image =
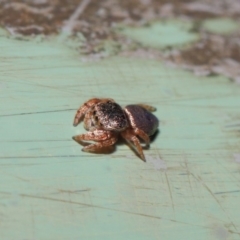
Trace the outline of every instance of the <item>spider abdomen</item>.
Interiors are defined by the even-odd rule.
[[[159,125],[159,121],[156,116],[142,107],[138,105],[129,105],[125,107],[125,113],[127,114],[129,121],[130,126],[133,128],[137,128],[143,131],[148,135],[150,136],[154,134],[156,131]]]

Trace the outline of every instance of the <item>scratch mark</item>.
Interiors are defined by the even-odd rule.
[[[78,65],[74,66],[76,65],[65,65],[63,66],[49,66],[39,67],[25,68],[17,69],[17,71],[39,70],[54,69],[72,68],[78,67]],[[24,58],[27,59],[31,59],[36,58],[38,57],[31,56],[27,57],[25,56]],[[10,80],[1,80],[1,82],[16,82],[16,81]],[[7,72],[5,71],[1,71],[0,69],[0,73],[5,74],[5,72],[7,76]],[[27,85],[27,82],[31,82],[29,81],[17,81],[18,82],[16,83],[26,82]],[[33,84],[29,83],[29,85],[39,85],[37,84]],[[8,57],[8,59],[13,59],[13,57]],[[14,59],[17,59],[17,57],[14,57]],[[23,57],[18,57],[21,59],[23,58]]]
[[[88,188],[89,189],[75,190],[74,191],[68,190],[58,189],[59,192],[64,193],[69,193],[70,194],[84,192],[92,190]]]
[[[63,140],[65,139],[52,139],[40,140],[42,139],[38,140],[31,139],[29,140],[8,140],[0,141],[1,142],[6,142],[4,143],[9,142],[16,142],[14,143],[18,142],[22,143],[23,142],[32,142],[30,143],[35,142],[64,142],[71,141],[72,143],[72,139],[66,140],[68,139]]]
[[[0,156],[0,159],[18,159],[33,158],[33,159],[38,158],[68,158],[83,157],[83,155],[64,155],[46,156],[48,155],[44,156],[45,155],[41,156],[5,156],[7,157]],[[96,155],[96,154],[94,155],[84,155],[84,157],[97,157],[101,155]]]
[[[63,145],[61,146],[49,147],[45,147],[44,150],[45,150],[49,149],[47,150],[53,149],[57,149],[61,148],[59,149],[68,148],[72,147],[72,145]],[[42,150],[44,149],[41,147],[36,147],[34,148],[28,148],[27,150],[31,151]]]
[[[133,186],[134,188],[139,189],[153,190],[157,190],[154,188],[145,187],[139,186]]]
[[[75,25],[77,20],[84,11],[89,4],[90,4],[91,0],[82,0],[81,3],[80,3],[75,11],[66,22],[62,28],[62,32],[64,33],[71,34]]]
[[[187,176],[189,184],[191,190],[191,194],[194,200],[195,207],[196,206],[197,206],[195,198],[193,193],[193,189],[191,181],[190,176],[188,173]],[[185,167],[189,173],[189,170],[187,160],[186,154],[184,152],[185,166]]]
[[[165,173],[166,181],[167,183],[170,196],[171,199],[172,207],[175,213],[174,203],[172,195],[172,193],[168,178],[167,173]]]
[[[229,171],[229,170],[226,166],[225,167],[223,163],[222,165],[222,163],[218,161],[218,164],[222,166],[229,174],[229,175],[231,178],[232,179],[236,180],[238,187],[239,185],[239,178],[237,177],[233,174],[231,173],[233,172]]]
[[[213,194],[219,194],[232,193],[240,192],[240,190],[233,190],[235,191],[231,191],[221,192],[217,192]]]
[[[17,80],[19,81],[12,80],[8,80],[8,83],[11,82],[15,84],[21,84],[33,86],[43,88],[52,89],[61,92],[66,93],[70,93],[71,95],[76,94],[80,90],[75,91],[68,88],[66,87],[68,86],[60,87],[47,85],[41,84],[38,82],[29,81],[25,80],[23,81]],[[24,71],[29,70],[36,70],[33,68],[29,69],[19,69]],[[37,70],[41,69],[45,69],[46,71],[46,67],[44,68],[37,68]],[[56,69],[60,68],[62,69],[63,67],[55,67]],[[49,69],[54,69],[54,67],[49,67]],[[78,66],[72,66],[74,68]],[[81,87],[83,86],[81,83]],[[41,80],[40,78],[39,81]],[[67,66],[63,66],[65,67]]]
[[[240,232],[235,232],[231,230],[228,231],[231,233],[240,235]]]
[[[32,206],[31,207],[31,216],[32,224],[32,228],[33,240],[35,237],[35,224],[34,211],[35,208]]]
[[[1,175],[4,174],[8,176],[10,176],[15,178],[21,181],[26,182],[30,182],[30,180],[17,176],[14,174],[8,173],[1,171]]]
[[[217,203],[221,209],[225,214],[228,218],[231,224],[235,229],[236,231],[237,229],[235,225],[232,221],[227,213],[221,204],[221,203],[216,197],[209,187],[204,183],[200,176],[196,177],[193,173],[189,172],[198,182],[202,184],[202,185],[209,193]]]
[[[60,110],[56,110],[42,111],[36,112],[20,113],[16,113],[10,114],[0,115],[0,117],[16,116],[25,115],[37,114],[50,113],[57,112],[72,111],[77,109],[62,109]]]
[[[19,196],[23,197],[39,199],[44,200],[54,201],[64,203],[73,204],[88,207],[102,209],[118,212],[134,215],[145,217],[172,222],[186,225],[195,226],[207,229],[213,229],[209,226],[205,226],[203,225],[193,224],[189,223],[175,220],[152,215],[142,213],[132,212],[130,211],[117,209],[105,207],[97,205],[90,204],[73,201],[69,200],[69,201],[61,199],[54,198],[48,197],[44,197],[26,194],[19,194]],[[0,194],[11,195],[12,195],[11,193],[2,191],[1,190]]]
[[[235,123],[233,124],[225,125],[226,128],[239,127],[240,127],[240,123]]]
[[[21,166],[19,167],[31,166],[44,165],[39,163],[40,164],[17,164],[13,163],[11,164],[0,164],[0,166],[3,166],[1,167],[6,166]]]

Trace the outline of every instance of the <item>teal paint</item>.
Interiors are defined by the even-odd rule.
[[[0,91],[1,95],[0,110],[0,121],[1,127],[0,144],[0,239],[42,239],[46,240],[85,239],[164,239],[168,240],[183,239],[238,239],[240,230],[239,189],[239,164],[234,157],[240,152],[239,128],[226,127],[239,119],[240,89],[224,77],[199,78],[188,72],[182,70],[169,68],[160,62],[133,58],[114,57],[97,62],[84,63],[80,61],[77,51],[63,43],[54,39],[38,41],[21,41],[6,37],[2,34],[0,38],[1,55],[0,68]],[[144,163],[125,145],[118,145],[116,151],[110,155],[81,153],[81,147],[71,140],[72,136],[85,131],[81,125],[75,129],[72,125],[75,110],[86,100],[95,96],[113,98],[121,104],[144,102],[157,107],[156,115],[161,119],[160,134],[152,144],[151,149],[145,152],[148,162]],[[155,163],[158,159],[165,167],[158,169]]]
[[[199,39],[199,35],[191,31],[192,27],[193,27],[192,23],[186,21],[176,20],[168,20],[170,21],[155,22],[151,24],[144,27],[123,27],[119,32],[136,41],[140,43],[144,46],[162,49],[162,48],[173,47],[179,47],[196,41]]]
[[[203,24],[203,28],[209,32],[217,34],[223,34],[221,35],[231,34],[239,30],[240,28],[240,26],[239,22],[233,20],[228,18],[218,18],[214,19],[209,19],[204,21]]]

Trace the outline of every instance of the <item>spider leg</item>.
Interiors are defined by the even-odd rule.
[[[103,99],[93,98],[89,100],[82,105],[80,106],[75,115],[74,119],[73,126],[77,126],[81,121],[84,115],[85,115],[89,108],[90,108],[96,104],[103,101],[110,101],[114,102],[114,100],[109,98]]]
[[[74,119],[73,126],[77,126],[81,121],[83,117],[86,113],[88,109],[97,103],[101,101],[101,100],[97,98],[92,98],[94,99],[91,99],[84,103],[84,104],[80,106],[75,115]]]
[[[136,104],[139,106],[150,112],[155,112],[156,110],[156,108],[152,106],[145,104]]]
[[[85,146],[82,150],[82,151],[91,152],[97,152],[103,148],[109,147],[115,144],[118,138],[116,134],[112,132],[108,131],[99,130],[95,130],[95,131],[84,134],[78,135],[73,137],[74,140],[82,144],[82,140],[93,141],[97,141],[97,143],[92,144]]]
[[[150,143],[150,138],[149,137],[145,132],[138,128],[135,128],[134,131],[135,134],[143,140],[144,140],[145,144],[146,142],[146,147],[149,147]]]
[[[146,162],[146,160],[143,152],[142,147],[139,140],[136,136],[134,131],[132,129],[128,129],[126,130],[125,131],[121,133],[122,137],[129,143],[130,143],[130,147],[131,146],[135,145],[134,146],[135,152],[136,150],[142,160],[145,162]],[[133,142],[133,145],[132,144]]]
[[[108,139],[112,137],[113,133],[109,131],[99,130],[93,130],[95,131],[90,131],[85,134],[81,134],[79,135],[73,136],[73,139],[78,142],[83,141],[81,140],[92,141],[103,141]]]
[[[103,149],[109,147],[115,144],[117,140],[116,136],[111,138],[97,143],[91,144],[87,146],[85,146],[82,150],[82,151],[87,152],[100,152],[102,148]]]

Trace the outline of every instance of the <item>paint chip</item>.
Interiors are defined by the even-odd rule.
[[[236,163],[240,163],[240,153],[237,153],[233,154],[234,158]]]
[[[160,158],[159,156],[146,156],[146,161],[152,163],[153,165],[156,170],[162,170],[160,169],[166,170],[167,168],[167,166],[165,162],[161,159]]]

